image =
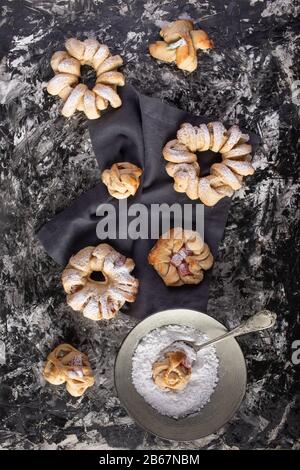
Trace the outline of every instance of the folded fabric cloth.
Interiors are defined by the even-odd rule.
[[[176,133],[181,123],[186,122],[196,125],[216,120],[194,115],[166,104],[158,99],[145,96],[136,91],[132,86],[126,85],[120,92],[123,104],[120,108],[108,111],[97,120],[88,122],[93,147],[101,171],[110,167],[115,162],[128,161],[143,169],[143,173],[140,187],[136,195],[127,199],[128,207],[135,203],[145,204],[149,209],[151,204],[173,203],[197,205],[201,201],[192,201],[183,193],[174,192],[173,179],[168,176],[165,169],[165,162],[162,155],[162,147],[171,139],[176,138]],[[207,308],[209,281],[211,276],[211,272],[206,272],[204,279],[200,284],[195,286],[167,287],[147,260],[147,256],[155,241],[151,239],[139,239],[135,240],[127,239],[104,240],[123,254],[134,259],[136,265],[134,275],[140,282],[139,292],[135,303],[126,306],[122,311],[141,319],[159,310],[184,307],[205,312]],[[120,202],[110,196],[105,185],[100,181],[96,186],[76,199],[72,205],[57,215],[42,227],[37,236],[50,256],[62,266],[66,265],[71,255],[86,246],[101,243],[96,233],[96,227],[101,218],[95,214],[98,206],[104,203],[110,203],[117,208]],[[230,202],[230,198],[224,198],[213,207],[204,207],[204,237],[215,257],[224,231]],[[216,161],[216,155],[211,151],[199,153],[199,162],[202,176],[209,174],[210,165]],[[250,136],[252,145],[258,144],[258,138],[254,135]]]

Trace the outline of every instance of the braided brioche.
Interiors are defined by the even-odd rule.
[[[109,104],[115,108],[121,106],[122,102],[116,90],[116,86],[123,86],[125,82],[123,74],[115,70],[124,63],[119,55],[111,56],[108,47],[100,43],[94,39],[88,39],[82,41],[72,38],[66,41],[65,46],[68,51],[58,51],[53,54],[50,63],[55,75],[49,82],[47,88],[48,93],[52,95],[57,95],[65,102],[61,112],[66,117],[72,116],[76,110],[83,111],[88,119],[96,119],[100,117],[101,111],[107,108]],[[96,83],[91,91],[84,83],[78,83],[80,78],[80,66],[87,65],[93,68],[96,72]]]
[[[213,122],[196,126],[187,123],[183,123],[177,133],[177,139],[169,141],[163,149],[163,156],[167,162],[166,170],[169,175],[174,178],[174,189],[178,192],[185,192],[189,198],[194,200],[198,198],[207,206],[212,206],[225,196],[230,196],[242,186],[243,177],[254,174],[254,169],[251,163],[251,156],[252,146],[248,144],[249,136],[242,133],[238,126],[234,125],[227,130],[221,122]],[[221,154],[222,162],[213,164],[210,170],[210,176],[200,177],[200,169],[195,152],[202,152],[209,150]]]
[[[102,172],[101,178],[103,182],[107,187],[108,191],[110,195],[118,199],[124,199],[130,196],[133,196],[137,191],[140,184],[140,178],[142,174],[142,170],[135,165],[128,162],[122,162],[113,164],[111,168],[106,170]]]
[[[58,346],[48,355],[46,364],[43,373],[45,380],[52,384],[57,385],[66,383],[66,389],[72,396],[77,397],[83,395],[87,388],[92,386],[94,384],[94,380],[88,357],[83,353],[79,351],[69,344],[62,344]]]
[[[167,286],[180,286],[186,284],[199,284],[203,279],[204,275],[204,271],[210,269],[213,264],[213,257],[207,244],[205,243],[197,232],[176,227],[160,237],[148,255],[148,261],[159,274]]]
[[[160,34],[164,41],[158,41],[149,46],[150,55],[159,60],[171,63],[171,62],[175,62],[178,68],[192,73],[197,67],[197,56],[196,51],[199,49],[206,50],[213,47],[213,41],[208,36],[206,32],[202,30],[193,30],[194,26],[192,21],[183,19],[172,22],[161,29]]]
[[[62,273],[62,282],[64,289],[67,294],[67,303],[73,310],[82,312],[84,316],[96,321],[103,319],[109,319],[114,318],[125,302],[134,302],[137,294],[139,282],[130,274],[135,265],[133,260],[122,255],[109,245],[104,243],[94,247],[86,247],[71,257],[67,266]],[[91,278],[92,272],[101,272],[106,280],[98,281]]]

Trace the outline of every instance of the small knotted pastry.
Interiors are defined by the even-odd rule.
[[[173,287],[181,286],[185,284],[199,284],[203,279],[204,275],[204,271],[209,270],[213,264],[213,257],[207,244],[205,243],[197,232],[190,230],[184,230],[180,227],[176,227],[162,235],[151,250],[148,256],[148,261],[160,275],[166,285]]]
[[[187,362],[186,354],[182,351],[176,351],[172,352],[167,352],[162,360],[159,360],[154,363],[152,367],[152,375],[154,383],[160,388],[164,390],[181,390],[185,388],[191,376],[192,370],[190,366]]]
[[[218,121],[194,126],[189,123],[183,123],[177,133],[177,138],[168,142],[163,149],[163,157],[167,161],[166,170],[169,175],[174,178],[174,189],[178,192],[185,192],[190,199],[200,199],[206,206],[212,206],[225,196],[231,196],[237,190],[241,188],[244,176],[252,175],[254,171],[251,161],[252,146],[248,142],[249,136],[241,131],[237,125],[233,125],[227,130],[222,123]],[[209,151],[221,154],[222,162],[213,164],[207,177],[201,177],[197,156],[195,152]]]
[[[194,30],[194,25],[192,21],[184,19],[172,22],[161,29],[160,34],[164,41],[158,41],[154,44],[150,44],[149,49],[151,56],[159,60],[167,62],[175,62],[178,68],[192,73],[197,67],[197,56],[196,51],[199,49],[206,50],[213,47],[213,42],[204,30]]]
[[[114,197],[118,199],[124,199],[134,195],[137,191],[139,187],[140,183],[140,178],[142,174],[142,170],[134,164],[127,162],[120,162],[112,165],[110,169],[103,171],[101,178],[103,182],[107,187],[109,194]]]
[[[87,355],[79,351],[69,344],[62,344],[58,346],[48,355],[46,364],[43,373],[45,380],[54,385],[58,385],[66,383],[66,389],[72,396],[77,397],[83,395],[87,388],[91,387],[94,383],[94,378]]]
[[[139,283],[137,279],[130,274],[135,265],[133,260],[122,255],[108,244],[102,243],[95,247],[91,246],[84,248],[70,258],[69,262],[62,274],[62,282],[64,289],[67,294],[67,303],[73,310],[81,312],[86,317],[94,321],[111,319],[115,317],[126,301],[129,302],[134,302],[136,298]],[[98,273],[102,273],[104,280],[95,279]]]
[[[54,53],[51,59],[51,66],[55,75],[49,82],[47,86],[48,93],[52,95],[57,95],[65,102],[61,112],[66,117],[72,116],[76,110],[83,111],[88,119],[96,119],[100,117],[101,111],[107,108],[109,104],[114,108],[121,106],[122,102],[116,90],[116,86],[123,86],[125,82],[123,74],[116,69],[123,64],[123,60],[119,55],[111,56],[107,46],[99,43],[96,39],[88,39],[81,41],[74,38],[71,38],[66,41],[65,46],[68,51],[59,51]],[[93,68],[96,73],[96,83],[91,91],[85,84],[80,83],[81,66],[87,65]]]

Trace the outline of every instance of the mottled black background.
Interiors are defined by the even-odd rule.
[[[299,323],[299,107],[300,103],[299,56],[300,29],[298,19],[299,3],[289,0],[196,1],[63,0],[55,2],[35,1],[1,1],[0,51],[2,60],[0,65],[1,227],[0,263],[1,288],[0,359],[1,366],[0,401],[0,448],[52,449],[61,448],[90,449],[174,449],[299,448],[299,370],[292,362],[292,342],[300,338]],[[248,388],[243,404],[232,421],[215,434],[191,443],[179,444],[160,440],[140,430],[120,405],[113,387],[113,362],[120,342],[135,324],[134,320],[121,313],[114,323],[94,323],[74,313],[66,305],[60,282],[61,269],[46,254],[38,244],[34,233],[50,218],[98,181],[99,174],[91,146],[85,119],[81,116],[66,120],[59,115],[60,101],[46,93],[45,86],[52,74],[48,61],[53,51],[62,49],[66,37],[95,36],[124,58],[126,79],[144,93],[199,114],[219,116],[221,120],[236,122],[260,135],[263,142],[254,159],[256,173],[234,197],[224,238],[214,267],[208,312],[229,327],[236,325],[242,318],[265,305],[276,310],[280,318],[275,332],[257,333],[240,340],[248,364]],[[148,42],[158,39],[160,24],[180,17],[189,17],[206,29],[215,41],[215,50],[199,55],[200,65],[195,73],[188,75],[172,66],[154,61],[147,52]],[[42,365],[49,351],[61,341],[69,341],[90,354],[98,383],[79,400],[68,396],[63,388],[46,385],[41,377]]]

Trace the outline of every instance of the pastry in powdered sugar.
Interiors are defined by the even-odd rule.
[[[152,368],[153,380],[158,387],[162,389],[181,390],[185,388],[191,376],[192,371],[191,367],[187,363],[187,358],[185,352],[177,350],[179,351],[172,351],[165,353],[163,359],[158,360],[154,363]]]
[[[215,348],[213,344],[197,352],[185,341],[190,341],[195,344],[201,344],[209,338],[203,333],[188,326],[171,324],[152,330],[142,338],[136,348],[132,357],[132,381],[135,388],[145,401],[160,413],[167,416],[177,419],[197,412],[209,402],[217,384],[219,363]]]
[[[96,247],[86,247],[70,258],[69,262],[62,274],[62,282],[64,289],[67,294],[67,303],[73,310],[82,312],[85,317],[95,320],[110,319],[114,317],[126,302],[134,302],[137,294],[139,283],[137,279],[130,274],[135,265],[133,260],[122,255],[108,244],[100,244]],[[104,281],[95,280],[91,277],[94,272],[101,272],[104,277]]]
[[[148,261],[155,269],[161,277],[167,286],[181,286],[185,284],[198,284],[203,280],[204,272],[212,267],[213,263],[213,257],[208,246],[197,232],[191,230],[187,230],[177,227],[164,234],[156,243],[148,255]]]

